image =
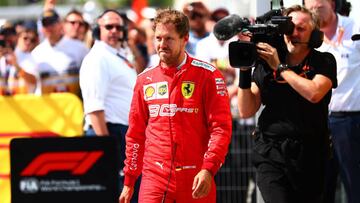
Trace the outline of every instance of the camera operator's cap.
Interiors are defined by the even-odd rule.
[[[60,21],[60,18],[58,14],[55,10],[51,9],[49,10],[47,10],[42,13],[40,17],[41,22],[44,27],[55,24],[55,23]]]

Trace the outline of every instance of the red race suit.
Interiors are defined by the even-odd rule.
[[[138,176],[142,173],[141,185],[139,197],[139,202],[160,202],[166,190],[166,202],[216,202],[216,187],[213,179],[210,193],[207,197],[196,200],[192,198],[192,186],[194,178],[201,169],[207,169],[214,176],[224,161],[231,138],[232,120],[230,111],[228,93],[224,79],[220,72],[212,65],[193,58],[187,55],[186,62],[179,70],[175,67],[169,68],[164,68],[159,65],[155,67],[147,69],[138,76],[134,91],[129,120],[129,128],[126,135],[126,157],[124,170],[125,176],[124,185],[133,186]]]

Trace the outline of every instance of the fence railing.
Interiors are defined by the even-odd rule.
[[[254,125],[250,125],[239,121],[240,120],[233,120],[233,126],[232,139],[229,147],[229,151],[225,162],[218,173],[215,177],[215,179],[217,186],[217,203],[256,203],[255,182],[255,171],[252,165],[251,160],[251,153],[253,142],[251,135],[255,127]]]

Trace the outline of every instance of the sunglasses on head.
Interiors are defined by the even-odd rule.
[[[111,30],[114,28],[116,28],[117,31],[123,31],[124,30],[124,26],[111,24],[106,24],[108,25],[104,25],[104,27],[105,29],[110,31]]]
[[[80,21],[76,21],[66,20],[66,22],[71,24],[72,25],[78,24],[79,26],[83,26],[86,24],[84,22]]]

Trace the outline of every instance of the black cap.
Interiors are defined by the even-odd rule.
[[[41,22],[44,27],[48,26],[60,21],[60,18],[57,12],[56,11],[51,9],[52,10],[47,10],[42,13],[40,17]]]
[[[35,21],[31,20],[27,20],[23,22],[22,25],[26,30],[30,30],[38,32],[37,31],[37,25]]]

